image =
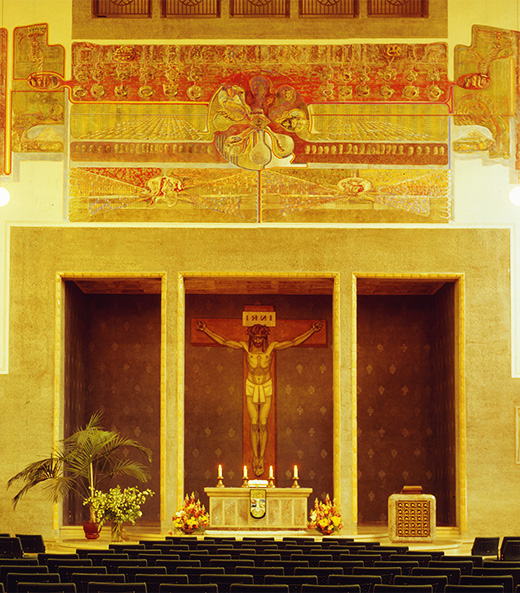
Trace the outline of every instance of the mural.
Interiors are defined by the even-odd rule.
[[[49,46],[47,42],[48,34],[47,25],[43,24],[19,28],[14,30],[14,75],[12,97],[12,127],[11,131],[12,151],[16,153],[54,153],[65,154],[65,124],[66,94],[61,87],[64,75],[65,50],[62,46]]]
[[[75,166],[71,169],[69,218],[76,221],[141,220],[260,222],[265,221],[379,221],[387,211],[390,220],[439,222],[449,220],[448,130],[449,98],[445,44],[310,46],[130,46],[77,43],[73,45],[73,65],[70,156]],[[119,174],[84,166],[102,161],[133,164],[131,187],[121,187]],[[352,166],[392,166],[387,176],[370,171],[363,176]],[[139,167],[142,162],[168,163],[169,167],[158,170]],[[409,166],[435,167],[437,172],[416,171]]]
[[[412,222],[420,217],[426,221],[446,221],[450,218],[449,199],[449,172],[445,170],[417,169],[347,169],[330,168],[314,170],[308,168],[293,170],[268,170],[262,175],[263,201],[262,220],[266,222],[333,222],[343,219],[353,222],[364,222],[368,217],[375,222]]]
[[[0,166],[1,170],[0,173],[4,174],[8,174],[8,157],[6,143],[6,139],[7,127],[6,123],[7,119],[7,107],[6,103],[7,97],[7,29],[0,29]]]
[[[117,220],[118,215],[122,214],[121,220],[147,221],[151,213],[165,221],[199,222],[202,215],[207,222],[232,221],[255,222],[257,217],[258,178],[256,174],[238,169],[180,169],[101,167],[73,167],[70,171],[69,196],[69,219],[77,221],[104,220]]]
[[[249,103],[253,110],[264,109],[275,100],[278,107],[298,100],[296,92],[306,101],[343,100],[355,97],[359,101],[383,100],[393,102],[408,100],[447,101],[448,95],[446,44],[441,43],[427,44],[379,44],[326,46],[280,45],[252,46],[170,45],[99,45],[83,43],[73,43],[73,100],[134,101],[144,100],[165,101],[210,101],[221,87],[228,90],[231,81],[238,93],[250,91],[252,96]],[[286,86],[293,86],[294,93],[286,94]],[[277,99],[269,97],[275,90],[279,91]],[[266,85],[266,79],[271,83],[271,90]]]
[[[439,223],[451,220],[450,151],[508,162],[511,156],[511,116],[520,110],[519,98],[513,105],[512,93],[517,52],[517,32],[475,26],[471,46],[455,48],[455,82],[449,81],[447,47],[445,43],[313,45],[102,45],[85,42],[72,43],[72,80],[64,80],[64,48],[47,44],[47,24],[15,29],[11,148],[16,153],[53,153],[68,158],[68,218],[74,222],[228,222],[247,223],[280,222]],[[454,136],[450,137],[450,121],[454,121]]]
[[[491,158],[509,159],[511,133],[509,120],[514,114],[514,107],[512,101],[514,65],[517,54],[515,45],[518,33],[485,27],[475,26],[473,30],[473,41],[470,47],[459,46],[455,47],[455,84],[454,88],[455,110],[454,124],[465,127],[455,131],[456,136],[452,147],[456,152],[463,153],[485,152]]]

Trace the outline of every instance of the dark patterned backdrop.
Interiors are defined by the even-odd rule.
[[[151,466],[152,479],[145,485],[126,479],[116,480],[122,487],[137,485],[141,488],[151,488],[156,494],[143,505],[143,520],[158,521],[160,505],[160,373],[161,295],[82,294],[72,283],[67,283],[66,328],[66,434],[85,423],[94,411],[103,410],[103,428],[120,431],[124,436],[135,439],[152,450],[153,458]],[[66,505],[64,521],[68,524],[80,523],[86,515],[82,505],[75,501]],[[144,456],[136,457],[146,463]]]
[[[64,391],[65,395],[64,402],[64,433],[67,437],[77,428],[84,425],[86,421],[85,406],[86,399],[85,372],[85,336],[87,320],[85,301],[85,296],[79,288],[72,282],[64,282],[65,293],[64,306],[64,334],[65,350],[64,373]],[[81,523],[86,516],[85,509],[78,498],[72,495],[63,502],[63,520],[65,525],[71,525]]]
[[[78,287],[72,282],[65,282],[64,316],[65,332],[65,371],[64,375],[65,409],[65,434],[69,435],[79,426],[83,424],[85,417],[85,399],[83,395],[86,391],[85,382],[85,370],[84,341],[87,319],[84,295]]]
[[[358,474],[359,523],[385,523],[388,518],[388,496],[400,491],[403,485],[422,485],[425,493],[436,495],[437,501],[437,524],[442,525],[454,525],[455,499],[455,474],[454,371],[453,286],[448,284],[434,296],[359,296],[358,301]]]
[[[361,523],[387,522],[387,496],[400,490],[404,484],[419,484],[437,497],[437,524],[452,525],[455,519],[454,307],[453,286],[448,284],[433,297],[358,297],[358,415],[359,519]],[[104,409],[104,425],[138,440],[155,451],[150,486],[158,494],[143,507],[145,521],[159,519],[160,391],[160,295],[84,295],[73,283],[67,282],[65,315],[66,365],[65,382],[66,433],[85,423],[92,411]],[[332,383],[331,298],[322,296],[268,296],[187,295],[187,328],[191,318],[239,318],[245,304],[274,304],[280,319],[322,318],[327,320],[328,348],[296,348],[281,352],[277,358],[277,384],[276,485],[289,487],[294,463],[299,466],[302,485],[314,488],[310,500],[333,491],[332,460]],[[185,490],[206,499],[202,489],[215,483],[217,465],[222,463],[227,486],[240,486],[242,469],[243,353],[228,348],[191,346],[189,332],[186,341],[185,445]],[[79,503],[65,504],[65,524],[80,523],[85,511]]]
[[[433,316],[432,342],[434,355],[433,360],[434,385],[433,416],[437,421],[434,436],[437,462],[434,469],[434,479],[436,486],[436,496],[438,509],[437,516],[437,524],[456,525],[456,516],[455,491],[456,485],[455,462],[456,456],[455,441],[456,429],[455,416],[455,352],[456,334],[455,330],[454,283],[448,283],[436,294],[435,303],[435,310]]]
[[[332,456],[333,437],[332,426],[332,363],[331,316],[332,300],[330,296],[228,295],[186,295],[186,326],[190,327],[191,318],[231,318],[240,319],[245,305],[259,304],[275,306],[278,319],[325,319],[327,323],[328,347],[297,347],[277,353],[276,366],[277,409],[276,414],[276,486],[291,487],[292,467],[298,464],[301,486],[313,488],[310,502],[328,492],[333,495]],[[193,491],[207,504],[204,487],[215,485],[218,464],[223,464],[225,486],[241,486],[242,473],[243,356],[243,352],[223,347],[206,347],[192,346],[188,332],[186,339],[185,414],[185,492]]]

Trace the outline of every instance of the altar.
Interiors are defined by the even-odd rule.
[[[234,488],[222,487],[208,487],[204,489],[209,498],[209,509],[210,523],[209,528],[228,529],[233,530],[250,529],[306,529],[308,524],[308,509],[307,504],[308,498],[313,488],[262,488],[238,487]],[[265,503],[265,514],[257,518],[252,515],[251,511],[252,507],[258,500],[262,501],[262,496]],[[251,494],[252,490],[257,492]]]

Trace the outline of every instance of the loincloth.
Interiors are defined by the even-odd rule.
[[[266,398],[273,396],[273,383],[271,379],[262,384],[256,384],[246,378],[245,386],[246,396],[251,397],[254,404],[262,404],[266,402]]]

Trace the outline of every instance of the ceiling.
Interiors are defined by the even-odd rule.
[[[447,281],[443,279],[415,279],[393,278],[381,278],[375,277],[371,278],[357,278],[357,295],[434,295]]]
[[[85,278],[70,280],[75,284],[86,294],[161,294],[161,278],[139,277],[126,278],[120,277],[118,278]]]
[[[298,295],[332,295],[334,288],[334,277],[304,276],[300,277],[258,276],[188,276],[184,278],[185,294],[275,294]],[[357,278],[357,295],[434,295],[447,281],[443,279],[429,279],[369,277],[365,278]],[[71,279],[84,293],[93,294],[161,294],[162,277],[108,277]]]
[[[301,294],[314,295],[332,295],[334,286],[334,277],[304,277],[300,278],[263,276],[257,277],[244,277],[223,276],[219,277],[185,277],[185,290],[187,294],[275,294],[297,295]]]

